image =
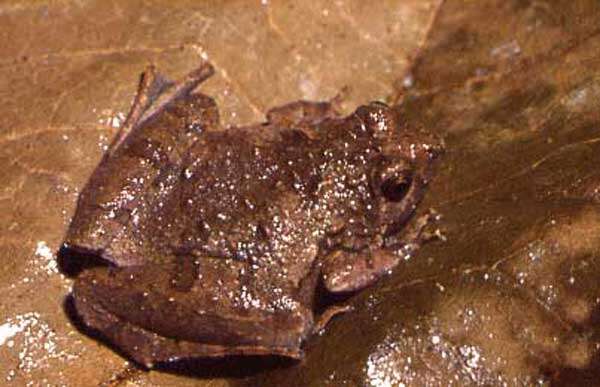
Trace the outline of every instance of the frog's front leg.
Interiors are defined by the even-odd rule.
[[[227,355],[276,355],[298,358],[302,357],[301,343],[311,332],[313,324],[312,312],[279,287],[273,288],[264,284],[253,284],[253,278],[239,274],[246,272],[241,262],[222,259],[202,259],[195,269],[183,273],[177,273],[187,265],[174,264],[154,264],[121,268],[98,268],[87,271],[76,280],[73,294],[74,304],[85,325],[99,332],[135,361],[148,367],[160,362],[168,362],[183,358],[216,357]],[[182,274],[194,276],[193,286],[180,286],[181,282],[192,283],[181,278]]]
[[[339,117],[339,110],[344,91],[343,91],[330,100],[318,102],[302,100],[293,102],[270,109],[266,114],[267,122],[281,127],[288,128],[306,123],[314,123],[329,118],[335,118]]]
[[[389,273],[407,254],[411,254],[424,242],[432,238],[432,234],[428,232],[427,227],[435,217],[435,213],[429,213],[420,217],[404,230],[400,239],[386,240],[385,247],[377,248],[366,248],[361,251],[355,252],[344,250],[337,250],[330,254],[324,261],[322,271],[323,282],[327,290],[333,293],[344,293],[357,291],[371,285],[384,275]]]

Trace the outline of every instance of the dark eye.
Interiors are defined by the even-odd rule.
[[[382,193],[387,200],[394,202],[398,202],[402,200],[406,195],[409,189],[412,182],[412,178],[408,175],[403,175],[401,176],[396,176],[388,178],[382,182],[381,189]]]

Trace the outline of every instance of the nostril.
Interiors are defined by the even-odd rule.
[[[410,176],[403,176],[401,177],[395,177],[389,178],[384,181],[381,186],[381,190],[385,198],[390,201],[394,202],[398,202],[402,200],[406,195],[410,187],[412,180]]]

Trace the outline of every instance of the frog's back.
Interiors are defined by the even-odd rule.
[[[317,251],[318,230],[311,212],[311,201],[321,180],[319,169],[321,162],[321,144],[305,136],[302,132],[288,129],[261,131],[262,127],[235,128],[228,132],[208,133],[190,149],[183,173],[180,202],[181,217],[186,220],[180,250],[199,257],[212,258],[217,257],[234,259],[247,262],[250,270],[268,270],[270,277],[290,278],[294,283],[309,270]]]

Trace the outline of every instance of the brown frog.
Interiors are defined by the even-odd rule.
[[[136,99],[127,120],[82,192],[64,244],[69,250],[99,257],[108,265],[86,268],[76,279],[73,292],[74,305],[84,324],[99,332],[138,363],[148,366],[185,358],[210,357],[229,355],[278,355],[301,359],[303,341],[340,309],[332,307],[315,319],[316,288],[321,287],[332,293],[352,293],[375,282],[427,238],[424,228],[429,219],[427,215],[409,222],[429,180],[432,162],[443,147],[429,135],[404,127],[395,110],[378,101],[361,107],[347,117],[340,117],[332,103],[299,101],[270,110],[265,124],[224,129],[219,125],[217,106],[212,98],[192,90],[214,72],[211,66],[206,63],[176,84],[169,82],[150,69],[143,75]]]

